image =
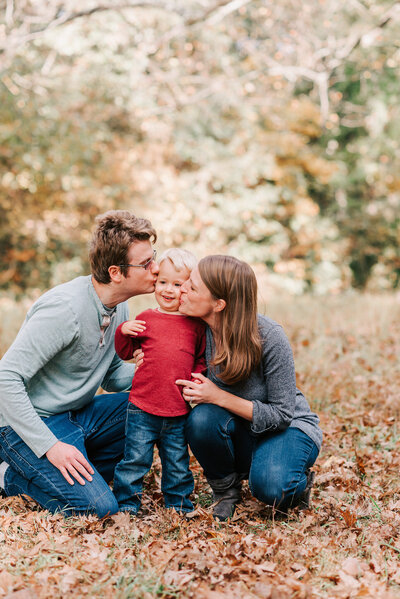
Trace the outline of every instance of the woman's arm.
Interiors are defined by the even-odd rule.
[[[175,384],[184,386],[183,391],[183,398],[193,406],[203,403],[211,403],[220,406],[241,417],[249,421],[253,420],[253,402],[234,395],[221,389],[206,377],[200,373],[192,373],[193,381],[178,379]]]
[[[263,333],[262,367],[264,392],[263,390],[263,399],[254,401],[253,414],[251,429],[254,434],[261,434],[286,429],[292,421],[295,409],[296,399],[296,377],[292,350],[289,342],[281,326],[276,325]]]

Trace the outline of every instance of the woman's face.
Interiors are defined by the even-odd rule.
[[[216,301],[213,297],[201,278],[198,268],[196,267],[191,273],[190,278],[182,285],[181,290],[180,304],[179,311],[186,315],[201,318],[211,326],[212,326],[215,320],[215,313]]]

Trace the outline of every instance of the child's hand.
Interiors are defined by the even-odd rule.
[[[121,331],[123,335],[137,336],[137,334],[142,332],[146,329],[145,325],[145,321],[135,320],[131,320],[123,323],[122,328],[121,326]]]

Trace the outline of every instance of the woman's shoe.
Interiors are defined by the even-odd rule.
[[[307,483],[305,489],[301,495],[300,500],[298,504],[299,509],[303,510],[310,508],[310,500],[311,492],[314,482],[315,478],[315,474],[312,470],[308,470],[307,475]]]
[[[233,516],[237,504],[241,498],[241,478],[236,472],[221,479],[207,479],[213,493],[214,506],[213,509],[213,517],[218,520],[225,521]]]

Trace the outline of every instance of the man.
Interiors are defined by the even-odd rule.
[[[128,211],[110,211],[98,217],[90,248],[91,275],[78,278],[49,290],[32,306],[16,339],[0,362],[0,473],[0,486],[7,496],[27,494],[52,512],[77,513],[94,513],[101,517],[118,511],[118,504],[107,483],[112,480],[115,466],[123,456],[125,418],[129,390],[135,366],[121,362],[114,350],[114,333],[119,324],[128,319],[127,298],[153,292],[158,272],[152,245],[156,240],[156,232],[149,221],[136,217]],[[99,386],[114,393],[94,396]]]

